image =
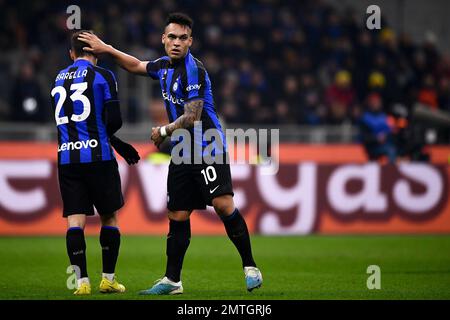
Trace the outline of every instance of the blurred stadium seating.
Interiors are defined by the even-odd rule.
[[[187,1],[164,1],[120,0],[113,3],[106,1],[80,1],[82,27],[92,29],[108,42],[143,59],[153,59],[163,54],[160,42],[160,35],[166,13],[182,8],[195,19],[193,53],[204,62],[212,78],[215,101],[219,112],[228,127],[266,127],[275,126],[281,128],[281,141],[346,143],[358,141],[358,122],[365,109],[368,95],[374,92],[381,94],[384,112],[395,115],[394,108],[401,106],[409,118],[417,102],[433,110],[450,112],[450,54],[438,51],[437,37],[423,29],[423,34],[429,34],[423,42],[416,41],[407,33],[390,28],[389,21],[383,20],[383,30],[366,30],[365,25],[365,11],[358,14],[352,1],[345,1],[345,8],[336,1],[280,1],[272,0],[250,1],[235,0]],[[32,1],[1,1],[2,13],[0,32],[0,139],[7,140],[28,139],[53,140],[55,135],[49,101],[49,89],[56,72],[69,63],[66,20],[67,2]],[[122,132],[129,140],[146,140],[150,124],[165,122],[165,114],[157,83],[144,78],[134,77],[119,69],[105,58],[100,64],[113,69],[118,75],[121,99],[127,124]],[[448,126],[433,128],[435,135],[429,133],[427,143],[446,143],[450,141]]]

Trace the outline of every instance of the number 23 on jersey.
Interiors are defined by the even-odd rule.
[[[70,119],[75,122],[79,122],[83,121],[87,119],[91,111],[91,105],[89,100],[83,93],[87,88],[87,82],[80,83],[75,83],[71,85],[70,90],[75,90],[75,92],[70,95],[70,99],[74,102],[79,100],[83,106],[83,112],[80,114],[72,114]],[[51,92],[52,97],[59,93],[59,98],[55,110],[55,120],[57,125],[67,124],[69,121],[68,115],[60,117],[61,110],[67,97],[67,93],[64,87],[60,86],[56,86]]]

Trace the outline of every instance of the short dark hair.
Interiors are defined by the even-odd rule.
[[[79,57],[87,55],[94,55],[91,53],[83,50],[83,47],[90,47],[90,45],[82,41],[78,40],[78,37],[82,32],[94,34],[95,33],[91,30],[78,30],[71,35],[71,39],[70,41],[71,45],[71,49],[75,54],[78,58]]]
[[[187,15],[183,13],[177,12],[169,14],[166,20],[165,26],[169,25],[171,23],[179,24],[180,25],[189,27],[192,31],[193,27],[193,20]]]

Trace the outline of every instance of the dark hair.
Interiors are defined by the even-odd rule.
[[[89,44],[86,43],[82,41],[78,40],[78,37],[82,32],[94,34],[95,33],[91,30],[78,30],[71,35],[71,39],[70,41],[71,45],[71,49],[75,54],[78,58],[79,57],[87,55],[94,55],[91,53],[83,50],[83,47],[89,47]]]
[[[179,24],[180,25],[189,27],[192,31],[193,27],[193,20],[187,15],[183,13],[178,12],[169,14],[166,20],[165,26],[169,25],[171,23]]]

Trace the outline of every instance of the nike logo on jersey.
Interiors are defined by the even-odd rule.
[[[218,185],[218,186],[211,190],[210,189],[210,194],[211,194],[221,185]]]

